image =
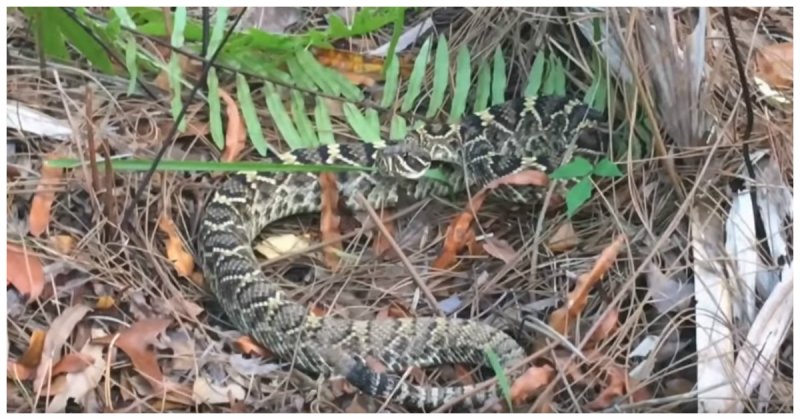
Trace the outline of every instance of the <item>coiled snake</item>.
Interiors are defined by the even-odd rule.
[[[366,366],[366,355],[379,359],[390,372],[402,374],[408,366],[425,367],[449,363],[484,364],[486,348],[492,348],[505,368],[525,357],[525,350],[507,334],[477,321],[436,317],[399,319],[353,320],[312,315],[306,306],[290,300],[260,269],[250,243],[268,224],[288,216],[320,211],[321,201],[318,174],[301,172],[262,173],[245,172],[232,175],[219,187],[204,210],[198,232],[198,253],[211,290],[237,328],[271,350],[281,360],[291,361],[301,370],[326,377],[341,375],[363,392],[381,398],[389,398],[406,406],[424,410],[435,408],[451,399],[470,393],[458,406],[464,408],[479,406],[498,393],[495,386],[475,393],[472,386],[425,387],[408,384],[395,375],[375,372]],[[413,132],[404,144],[367,143],[339,144],[289,152],[272,160],[292,164],[349,164],[378,169],[371,172],[338,172],[336,176],[345,207],[355,211],[363,210],[355,192],[360,192],[372,208],[391,207],[406,199],[418,200],[432,195],[447,194],[467,188],[476,189],[496,178],[528,168],[547,170],[558,164],[573,136],[577,136],[578,151],[600,151],[607,137],[602,132],[602,115],[579,101],[555,96],[518,98],[465,117],[458,125],[429,125]],[[435,160],[452,164],[449,185],[418,176]],[[538,194],[531,188],[506,188],[496,191],[500,198],[519,203],[531,202]]]

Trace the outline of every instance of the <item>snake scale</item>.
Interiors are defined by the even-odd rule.
[[[281,360],[293,362],[295,367],[321,377],[343,376],[365,394],[394,401],[414,409],[431,410],[454,398],[463,397],[456,406],[463,409],[480,406],[499,394],[496,385],[477,392],[470,386],[436,387],[418,386],[401,381],[399,376],[410,366],[426,367],[450,363],[481,364],[486,362],[485,349],[490,348],[499,356],[500,365],[507,367],[525,358],[525,350],[507,334],[477,321],[439,317],[357,320],[311,314],[306,306],[292,300],[260,270],[251,243],[267,225],[289,216],[321,210],[320,187],[317,174],[302,172],[240,172],[229,177],[216,191],[202,214],[198,232],[198,253],[211,290],[237,328],[271,350]],[[517,98],[464,117],[457,125],[430,124],[411,132],[405,143],[397,145],[382,143],[333,144],[317,148],[295,150],[270,159],[289,164],[352,164],[379,170],[335,173],[344,206],[353,211],[364,210],[356,196],[359,191],[372,208],[392,207],[405,200],[419,200],[436,194],[448,194],[468,188],[475,190],[498,177],[529,168],[548,171],[560,163],[574,135],[577,139],[577,151],[601,151],[608,135],[603,133],[603,115],[579,101],[558,96]],[[434,161],[446,162],[456,169],[446,172],[451,182],[446,184],[418,175]],[[536,198],[532,188],[510,187],[494,191],[501,198],[524,204]],[[389,372],[379,373],[367,367],[366,356],[380,360]]]

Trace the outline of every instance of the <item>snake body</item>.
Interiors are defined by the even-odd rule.
[[[320,187],[317,174],[301,172],[260,173],[242,172],[230,176],[216,191],[206,207],[198,230],[198,253],[212,292],[237,328],[268,348],[281,360],[290,361],[300,370],[325,377],[341,375],[363,392],[376,397],[390,399],[411,408],[427,410],[440,406],[453,398],[462,397],[459,408],[477,407],[499,394],[495,386],[476,392],[472,386],[426,387],[409,384],[398,377],[410,366],[426,367],[450,363],[483,364],[486,360],[485,349],[492,349],[504,368],[521,361],[526,354],[523,348],[507,334],[477,321],[439,317],[361,320],[316,316],[304,305],[290,299],[260,270],[251,243],[266,226],[288,216],[321,211]],[[597,151],[603,140],[597,128],[602,126],[602,115],[576,100],[550,96],[519,98],[467,116],[455,125],[432,124],[413,132],[409,141],[425,151],[422,159],[438,160],[445,149],[458,168],[447,173],[451,181],[449,185],[425,178],[393,176],[391,170],[372,172],[338,172],[336,177],[344,206],[354,211],[363,211],[362,202],[355,197],[360,192],[372,208],[392,207],[405,200],[419,200],[433,195],[448,194],[460,189],[479,187],[498,177],[528,168],[550,170],[565,152],[572,135],[579,135],[579,146]],[[384,165],[388,156],[407,164],[418,157],[394,152],[384,143],[329,144],[318,148],[297,150],[272,158],[275,162],[293,164],[353,164],[368,168]],[[530,200],[529,190],[509,188],[497,192],[503,198],[518,202]],[[388,369],[386,374],[368,368],[366,356],[378,359]]]

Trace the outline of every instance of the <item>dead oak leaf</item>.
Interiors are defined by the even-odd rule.
[[[54,377],[64,373],[75,373],[83,370],[94,363],[94,360],[91,356],[80,353],[69,353],[59,360],[52,369],[51,376]]]
[[[488,237],[483,242],[483,250],[488,254],[508,264],[511,263],[516,255],[516,252],[512,246],[506,241],[492,237]]]
[[[19,247],[7,242],[7,284],[12,285],[21,294],[28,297],[27,303],[34,301],[41,295],[44,289],[45,279],[43,265],[40,259],[27,249]]]
[[[118,333],[118,337],[115,341],[111,335],[94,340],[96,344],[113,344],[127,354],[133,364],[135,369],[145,377],[154,389],[159,390],[164,389],[163,375],[158,364],[156,353],[150,348],[156,344],[157,337],[165,332],[166,328],[172,323],[170,319],[145,319],[135,323],[130,327]]]

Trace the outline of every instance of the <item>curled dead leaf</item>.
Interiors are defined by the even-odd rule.
[[[55,236],[51,238],[54,248],[63,254],[70,254],[74,250],[76,243],[76,239],[70,235],[63,234]]]
[[[579,277],[574,289],[569,294],[567,301],[564,306],[551,313],[549,320],[549,325],[558,332],[565,335],[570,330],[587,303],[589,294],[592,288],[602,279],[613,264],[625,240],[625,235],[620,235],[607,247],[602,252],[589,272]]]
[[[46,335],[46,332],[42,330],[34,330],[30,339],[28,348],[21,358],[17,362],[30,368],[35,368],[40,364]]]
[[[180,276],[191,276],[194,271],[194,260],[192,256],[186,249],[178,233],[177,228],[172,220],[167,215],[162,215],[159,220],[158,226],[161,231],[167,235],[167,239],[164,241],[165,245],[167,257],[173,265]]]
[[[255,355],[264,358],[268,358],[272,357],[271,351],[255,342],[251,337],[247,336],[241,336],[232,343],[237,349],[241,353],[247,355]]]
[[[338,208],[339,192],[335,176],[331,173],[328,172],[319,174],[319,181],[321,189],[321,215],[320,224],[321,238],[323,242],[334,241],[326,246],[323,251],[326,265],[329,269],[335,269],[339,263],[338,253],[342,251],[342,241],[335,239],[341,236],[340,229],[340,223],[341,219],[338,213]]]
[[[479,247],[474,242],[475,235],[472,227],[473,215],[477,214],[490,191],[502,185],[530,185],[543,187],[548,185],[549,179],[545,173],[537,170],[527,170],[507,175],[492,181],[474,195],[468,204],[467,209],[457,216],[449,226],[446,232],[442,252],[433,264],[433,268],[443,270],[450,268],[455,264],[457,253],[466,246],[470,245],[470,252],[474,254]]]
[[[13,286],[21,294],[28,297],[27,304],[38,298],[44,290],[45,278],[43,266],[41,260],[28,249],[19,247],[7,242],[7,283]]]
[[[63,169],[44,164],[42,168],[42,175],[40,180],[30,208],[29,219],[29,232],[35,236],[39,236],[46,231],[49,224],[51,207],[55,199],[55,193],[63,175]],[[51,160],[61,157],[56,154],[49,154],[46,159]]]
[[[525,371],[521,376],[517,378],[511,386],[510,393],[512,401],[516,404],[524,403],[537,394],[555,377],[555,370],[549,365],[534,366]]]
[[[226,104],[226,113],[228,122],[225,139],[225,148],[221,160],[224,162],[233,162],[237,160],[239,156],[246,146],[246,132],[244,123],[236,103],[228,93],[224,89],[220,88],[218,90],[220,96]]]
[[[95,305],[95,308],[99,310],[107,310],[112,308],[115,304],[116,303],[114,298],[113,297],[108,295],[105,295],[100,297]]]

